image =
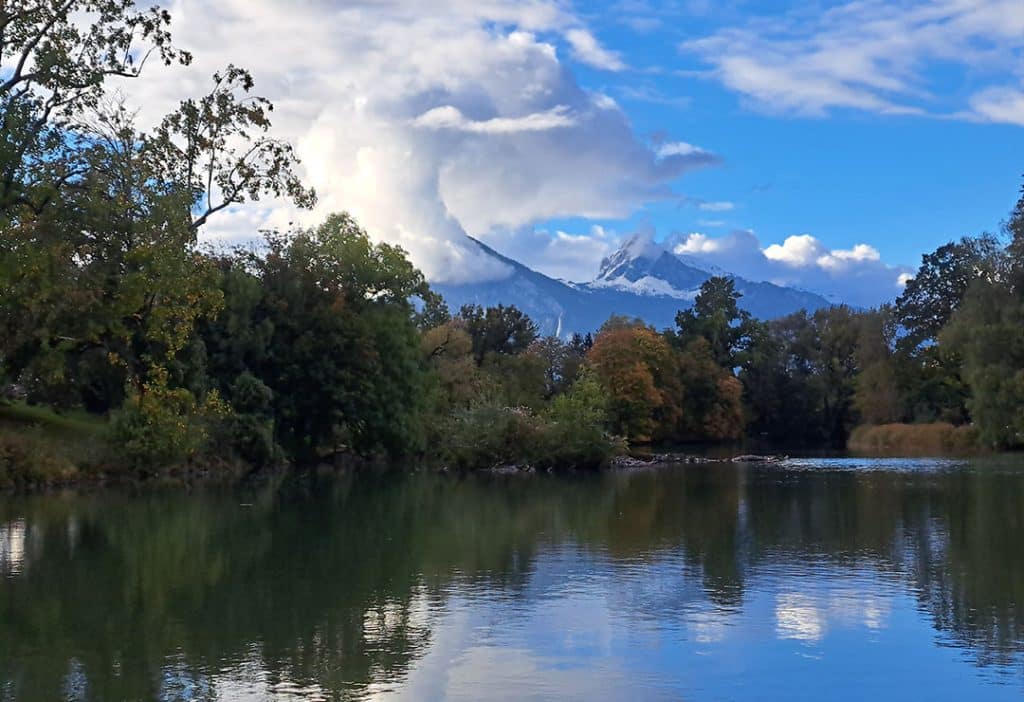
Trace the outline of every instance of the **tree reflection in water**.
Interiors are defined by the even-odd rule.
[[[754,467],[729,465],[571,477],[453,477],[398,473],[296,478],[248,489],[51,495],[0,500],[0,699],[241,699],[269,694],[307,699],[346,699],[395,688],[436,643],[437,621],[468,603],[494,597],[528,606],[562,591],[570,578],[587,569],[625,574],[621,587],[602,579],[600,597],[636,624],[672,622],[695,647],[721,640],[730,620],[767,590],[776,637],[811,643],[826,635],[830,622],[856,620],[868,631],[883,630],[891,605],[884,593],[815,588],[830,572],[868,572],[912,595],[941,638],[966,650],[982,666],[1020,667],[1024,645],[1024,471],[996,461],[970,466],[916,466],[913,470]]]

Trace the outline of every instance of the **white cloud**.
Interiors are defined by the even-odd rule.
[[[168,0],[176,42],[197,58],[191,69],[152,67],[147,78],[124,86],[146,120],[155,121],[181,98],[204,92],[211,73],[231,62],[251,68],[259,91],[276,102],[274,134],[293,142],[303,162],[304,179],[320,194],[321,204],[315,213],[298,213],[282,203],[261,203],[262,209],[212,221],[206,237],[235,238],[262,213],[275,227],[293,220],[312,225],[330,211],[350,210],[374,237],[402,245],[432,281],[500,279],[509,269],[484,257],[463,237],[492,235],[492,243],[554,217],[617,218],[631,214],[643,203],[673,197],[672,182],[686,171],[718,162],[714,155],[697,148],[658,151],[635,135],[628,118],[610,97],[581,88],[555,47],[559,36],[568,42],[579,60],[620,69],[622,60],[602,48],[585,29],[583,22],[556,0],[446,0],[430,4],[429,13],[418,0],[312,0],[298,4],[277,0]],[[565,251],[587,247],[555,238]]]
[[[595,224],[585,233],[554,232],[525,228],[512,232],[499,232],[485,238],[486,243],[495,247],[499,252],[516,260],[531,268],[554,278],[577,282],[591,281],[597,271],[602,260],[618,249],[623,239],[617,232]]]
[[[713,155],[701,148],[685,142],[667,142],[659,145],[657,149],[657,156],[662,159],[679,156],[695,158],[707,157],[711,160],[714,159]]]
[[[413,120],[413,125],[430,129],[448,129],[479,134],[512,134],[520,132],[543,131],[576,125],[575,119],[569,114],[567,106],[557,106],[544,112],[534,113],[520,117],[496,117],[484,120],[471,120],[466,118],[458,108],[449,105],[431,109]]]
[[[773,261],[777,261],[791,266],[798,267],[806,266],[823,257],[824,248],[815,238],[809,235],[795,235],[786,238],[783,244],[773,244],[764,250],[765,257]]]
[[[697,55],[712,67],[711,74],[727,87],[743,95],[751,105],[764,110],[820,116],[838,107],[885,113],[944,113],[1019,125],[1024,119],[1019,90],[1005,87],[1007,81],[1017,84],[1024,43],[1024,1],[1011,0],[848,0],[821,12],[816,6],[801,6],[781,16],[753,18],[738,26],[724,28],[707,37],[682,43],[683,51]],[[955,91],[930,92],[933,67],[953,64],[970,71],[972,81],[994,79],[997,83],[969,98],[970,110],[959,104],[945,105],[942,100],[957,100]]]
[[[787,237],[783,242],[763,246],[755,234],[747,230],[737,230],[723,236],[715,237],[699,232],[672,235],[666,242],[670,250],[695,262],[726,271],[745,278],[815,291],[841,301],[860,306],[872,306],[891,300],[899,294],[912,272],[908,267],[886,264],[878,250],[868,244],[858,244],[848,249],[831,249],[815,237],[806,234]]]
[[[702,202],[697,206],[700,210],[708,212],[725,212],[735,210],[735,204],[727,201],[713,201],[711,202]]]
[[[817,265],[823,268],[834,270],[864,262],[879,262],[881,257],[878,250],[868,244],[857,244],[852,250],[834,250],[818,258]]]
[[[670,248],[676,255],[688,255],[704,253],[713,253],[721,249],[722,242],[712,238],[702,233],[695,232],[687,235],[679,242]]]
[[[583,63],[599,69],[616,72],[624,70],[626,67],[619,55],[604,48],[600,44],[590,31],[582,28],[575,28],[566,32],[566,38],[572,48],[573,56]]]
[[[979,92],[972,96],[970,102],[974,114],[986,120],[993,122],[1024,126],[1024,90],[1016,88],[1005,87],[1003,88],[990,88]]]

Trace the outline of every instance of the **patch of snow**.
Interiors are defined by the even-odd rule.
[[[639,295],[671,297],[684,300],[693,301],[698,293],[698,290],[678,290],[665,281],[652,276],[645,276],[635,281],[631,281],[624,277],[620,277],[612,279],[603,279],[594,281],[590,286],[600,288],[610,288]]]
[[[664,246],[654,241],[654,230],[643,230],[636,233],[614,253],[602,261],[598,279],[609,279],[618,277],[620,270],[635,261],[656,261],[665,251]]]

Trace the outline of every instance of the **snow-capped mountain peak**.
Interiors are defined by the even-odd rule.
[[[708,271],[685,262],[658,243],[649,235],[641,233],[633,236],[617,251],[605,260],[597,277],[590,285],[597,287],[613,287],[641,294],[657,294],[692,300],[696,290],[711,275]]]
[[[665,248],[654,240],[654,232],[646,231],[641,231],[634,234],[614,253],[602,261],[597,280],[610,280],[621,276],[623,270],[635,262],[653,262],[666,252]]]
[[[564,337],[576,332],[594,332],[613,314],[639,318],[658,328],[671,327],[678,311],[690,306],[704,281],[716,274],[673,254],[648,235],[642,233],[631,238],[619,250],[606,259],[597,278],[589,283],[567,283],[550,278],[502,255],[478,241],[469,240],[483,252],[511,268],[513,276],[497,281],[458,285],[444,284],[434,285],[454,311],[464,304],[514,304],[536,320],[544,334],[555,334]],[[831,305],[829,301],[815,294],[762,282],[755,282],[736,277],[736,288],[743,295],[739,304],[758,318],[771,319],[803,308],[812,310]]]

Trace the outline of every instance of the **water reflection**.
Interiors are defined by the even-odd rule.
[[[0,524],[0,575],[8,577],[18,575],[23,568],[25,557],[26,524],[24,519],[17,519],[4,524]]]
[[[0,502],[0,700],[543,699],[816,698],[813,680],[842,686],[830,698],[917,697],[1016,699],[1024,687],[1024,472],[1012,462],[913,464],[853,461],[797,462],[785,467],[719,466],[585,477],[473,478],[391,474],[299,479],[237,491],[51,496]]]

